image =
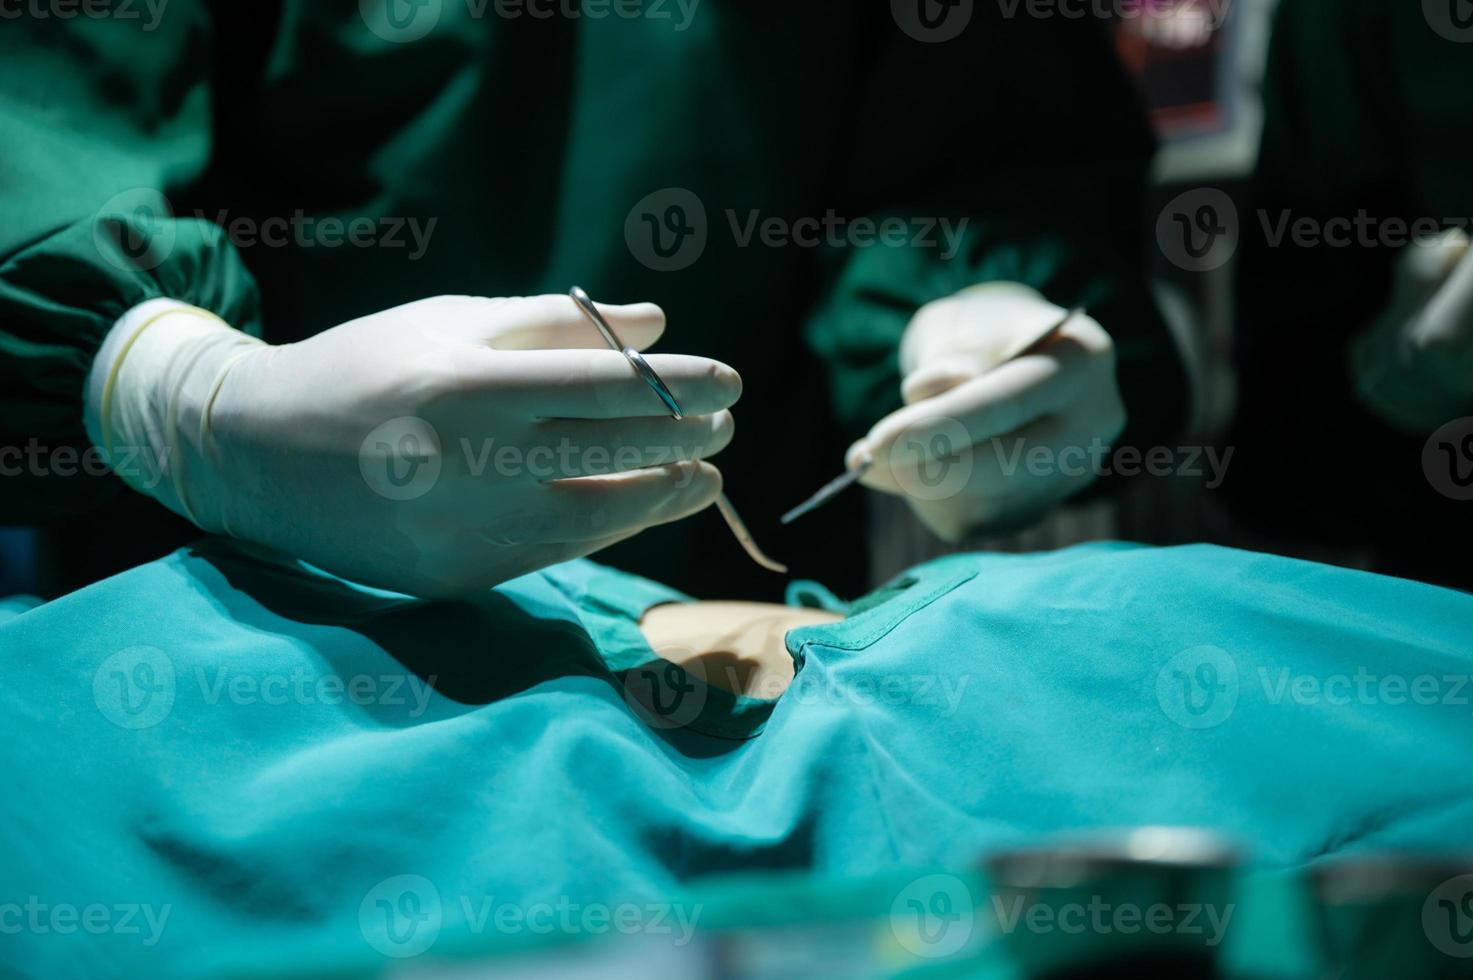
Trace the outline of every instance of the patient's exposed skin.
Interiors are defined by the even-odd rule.
[[[773,699],[786,690],[794,675],[794,663],[784,644],[787,631],[800,627],[834,622],[844,617],[834,612],[764,603],[732,601],[702,601],[660,605],[647,610],[639,626],[653,649],[664,658],[692,669],[711,684],[737,694]]]

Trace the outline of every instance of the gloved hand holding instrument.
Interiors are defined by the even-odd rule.
[[[1456,230],[1410,246],[1398,257],[1391,301],[1379,317],[1352,343],[1350,365],[1356,392],[1364,403],[1384,421],[1404,431],[1424,435],[1457,418],[1473,413],[1473,248],[1466,233]]]
[[[588,555],[656,524],[678,520],[711,505],[721,494],[721,475],[707,460],[729,443],[741,380],[732,368],[710,359],[683,355],[648,355],[684,412],[673,418],[567,296],[493,299],[442,295],[341,324],[299,343],[272,346],[248,336],[202,310],[168,300],[141,304],[114,325],[89,375],[85,408],[89,437],[112,458],[137,447],[165,461],[163,478],[151,486],[129,481],[203,529],[263,544],[357,582],[421,596],[462,596],[561,561]],[[651,346],[664,330],[664,315],[656,305],[605,306],[601,313],[637,351]]]
[[[970,531],[1038,513],[1089,483],[1094,474],[1072,475],[1059,465],[1044,473],[1008,469],[1004,453],[1011,447],[1018,462],[1029,448],[1046,447],[1056,459],[1071,448],[1114,441],[1124,426],[1124,412],[1114,377],[1114,347],[1105,331],[1080,309],[1067,310],[1050,303],[1033,290],[1017,283],[992,283],[973,287],[920,308],[907,329],[900,352],[904,407],[879,421],[846,455],[847,472],[782,518],[789,524],[856,482],[904,497],[923,522],[944,539],[954,541]],[[937,456],[942,453],[968,455],[965,475],[933,494],[925,492],[925,470],[944,464]]]

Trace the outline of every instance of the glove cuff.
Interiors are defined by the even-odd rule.
[[[157,299],[134,306],[109,331],[87,377],[84,400],[84,423],[89,438],[102,452],[114,472],[132,488],[153,498],[208,532],[228,530],[212,515],[217,509],[208,498],[209,442],[209,407],[227,372],[240,358],[266,345],[261,341],[237,330],[210,312],[175,300]]]

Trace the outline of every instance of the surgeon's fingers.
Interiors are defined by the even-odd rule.
[[[932,444],[920,441],[906,443],[899,451],[889,454],[866,474],[865,483],[876,489],[899,494],[906,488],[924,487],[939,494],[948,489],[984,498],[1002,498],[1010,495],[1036,493],[1036,488],[1090,468],[1092,433],[1074,417],[1050,415],[1038,418],[1012,432],[996,435],[974,445],[952,445],[940,455],[927,451]],[[1036,454],[1042,451],[1047,454],[1041,464]]]
[[[481,393],[516,406],[530,418],[601,419],[669,416],[668,411],[656,393],[620,353],[613,351],[537,351],[492,352],[459,366],[459,382],[463,394]],[[647,355],[649,365],[670,389],[685,416],[710,415],[732,406],[742,394],[742,380],[735,370],[720,362],[694,355]]]
[[[545,487],[549,494],[559,500],[562,509],[573,516],[573,525],[567,541],[592,537],[585,528],[593,527],[604,535],[676,521],[695,514],[711,505],[722,491],[722,475],[716,467],[706,462],[689,461],[622,473],[557,482]],[[584,515],[592,515],[593,520],[584,520]]]
[[[554,294],[529,297],[494,298],[480,297],[441,297],[437,312],[446,311],[468,341],[500,350],[575,349],[608,349],[610,345],[568,294]],[[663,310],[655,304],[646,302],[626,305],[594,304],[622,344],[641,350],[653,345],[663,333],[667,322]]]
[[[552,542],[587,541],[627,533],[690,516],[713,503],[721,490],[721,474],[711,463],[685,462],[610,475],[558,481],[537,486],[525,502],[515,509],[501,508],[481,525],[481,535],[487,542],[507,546],[538,545]]]
[[[954,542],[973,532],[1014,528],[1027,523],[1100,476],[1097,438],[1092,425],[1082,417],[1045,416],[1011,433],[989,439],[984,445],[963,448],[945,462],[916,467],[892,459],[872,470],[872,478],[865,480],[883,491],[906,496],[916,515],[943,540]]]
[[[852,467],[865,450],[878,461],[892,453],[900,439],[924,447],[953,445],[962,433],[973,446],[997,435],[1011,432],[1042,416],[1060,412],[1076,398],[1085,374],[1095,363],[1090,353],[1072,342],[1062,340],[1048,347],[1048,352],[1020,357],[933,397],[903,407],[880,421],[850,452]]]
[[[731,411],[724,410],[710,415],[688,416],[678,421],[667,417],[629,418],[606,420],[552,419],[539,422],[530,441],[537,446],[549,447],[542,455],[556,455],[555,475],[532,475],[542,480],[601,475],[660,466],[681,461],[705,459],[716,455],[731,442],[735,426]],[[539,450],[527,449],[528,457]]]
[[[1441,285],[1427,303],[1424,314],[1413,321],[1411,332],[1412,337],[1431,348],[1436,354],[1468,357],[1473,343],[1473,285],[1473,251],[1464,244],[1458,260],[1454,260]]]
[[[916,370],[902,380],[902,400],[908,405],[935,397],[978,377],[982,372],[978,366],[978,358],[969,354],[955,354]]]

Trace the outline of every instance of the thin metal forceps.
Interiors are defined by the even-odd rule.
[[[573,286],[569,294],[583,314],[591,321],[611,348],[623,354],[638,375],[656,394],[674,420],[683,420],[683,414],[672,392],[639,351],[622,343],[598,310],[588,294],[581,287]],[[788,573],[788,567],[768,557],[760,548],[724,492],[718,496],[716,503],[718,510],[739,543],[752,560],[763,568],[781,574]]]

